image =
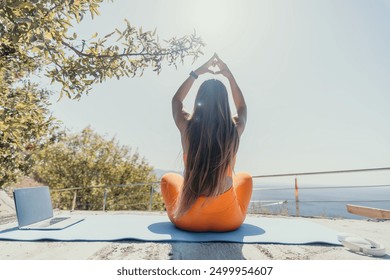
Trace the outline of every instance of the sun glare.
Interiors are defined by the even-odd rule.
[[[207,42],[218,40],[223,35],[238,31],[239,24],[242,20],[242,15],[240,1],[230,0],[215,0],[211,1],[203,0],[192,1],[188,8],[189,10],[189,19],[195,30],[203,37],[207,37]]]

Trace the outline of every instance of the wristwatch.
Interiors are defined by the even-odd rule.
[[[191,76],[196,79],[198,78],[198,75],[193,71],[192,71],[188,74]]]

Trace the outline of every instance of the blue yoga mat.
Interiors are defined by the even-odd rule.
[[[101,214],[99,215],[87,215],[82,217],[86,220],[61,230],[20,230],[15,226],[0,230],[0,240],[29,241],[47,240],[60,241],[107,241],[132,240],[162,242],[170,242],[174,241],[187,242],[222,242],[255,243],[296,244],[304,244],[323,243],[337,245],[341,245],[337,238],[337,232],[310,221],[300,219],[288,218],[258,217],[247,217],[243,225],[237,230],[231,232],[219,233],[197,233],[184,231],[177,228],[172,224],[166,216],[152,215],[120,214]]]

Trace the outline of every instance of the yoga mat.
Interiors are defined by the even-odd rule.
[[[240,228],[232,232],[218,233],[206,232],[208,233],[197,233],[184,231],[177,228],[172,224],[166,216],[152,215],[120,214],[102,214],[98,215],[90,215],[80,216],[86,220],[61,230],[20,230],[14,226],[0,230],[0,240],[29,241],[49,240],[58,241],[107,241],[132,240],[162,242],[170,242],[174,241],[187,242],[222,242],[255,243],[296,244],[302,244],[323,243],[337,245],[341,245],[337,238],[337,232],[310,221],[300,219],[288,218],[258,217],[248,217]]]

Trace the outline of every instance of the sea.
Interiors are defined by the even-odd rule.
[[[299,186],[298,195],[298,202],[296,202],[295,193],[295,187],[286,185],[273,183],[273,184],[254,185],[249,212],[254,213],[282,214],[296,216],[343,218],[354,219],[368,219],[368,218],[349,213],[345,205],[350,204],[390,210],[390,185],[383,185],[351,187],[341,187],[310,185],[303,185]]]

